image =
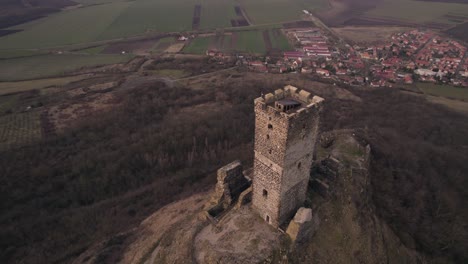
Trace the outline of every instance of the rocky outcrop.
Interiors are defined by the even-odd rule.
[[[318,228],[319,220],[317,216],[312,216],[312,209],[308,208],[300,207],[296,213],[292,221],[290,222],[286,232],[290,237],[292,241],[299,243],[306,242],[313,234]]]

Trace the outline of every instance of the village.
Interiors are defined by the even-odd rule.
[[[468,87],[468,64],[467,47],[452,39],[438,35],[431,31],[417,29],[405,32],[393,34],[389,40],[385,40],[384,43],[366,46],[360,45],[340,45],[331,37],[320,28],[312,28],[285,29],[284,32],[296,49],[276,54],[259,57],[245,54],[236,54],[237,64],[245,66],[251,71],[265,73],[293,73],[308,74],[323,79],[329,79],[330,81],[353,85],[366,85],[372,87],[392,87],[396,85],[408,85],[418,81],[452,85],[455,86]],[[207,55],[221,60],[231,56],[214,50],[207,50]]]

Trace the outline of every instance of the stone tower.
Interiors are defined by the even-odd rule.
[[[318,129],[319,117],[323,98],[315,96],[304,90],[300,91],[295,87],[289,85],[282,89],[276,90],[274,94],[270,93],[255,99],[255,136],[254,159],[253,194],[253,207],[265,221],[276,227],[293,217],[297,209],[302,206],[305,200],[309,176]]]

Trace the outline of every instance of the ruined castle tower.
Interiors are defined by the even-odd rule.
[[[297,209],[302,206],[305,200],[309,176],[318,129],[320,111],[323,98],[315,96],[304,90],[300,91],[295,87],[287,85],[284,89],[277,89],[274,94],[270,93],[255,99],[255,136],[254,159],[253,194],[253,207],[267,222],[276,227],[293,217]]]

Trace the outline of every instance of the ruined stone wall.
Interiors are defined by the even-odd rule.
[[[240,161],[237,160],[221,168],[217,172],[217,183],[215,191],[213,195],[213,202],[220,205],[224,209],[231,205],[238,197],[242,191],[249,187],[249,183],[247,179],[243,175],[242,165]]]

